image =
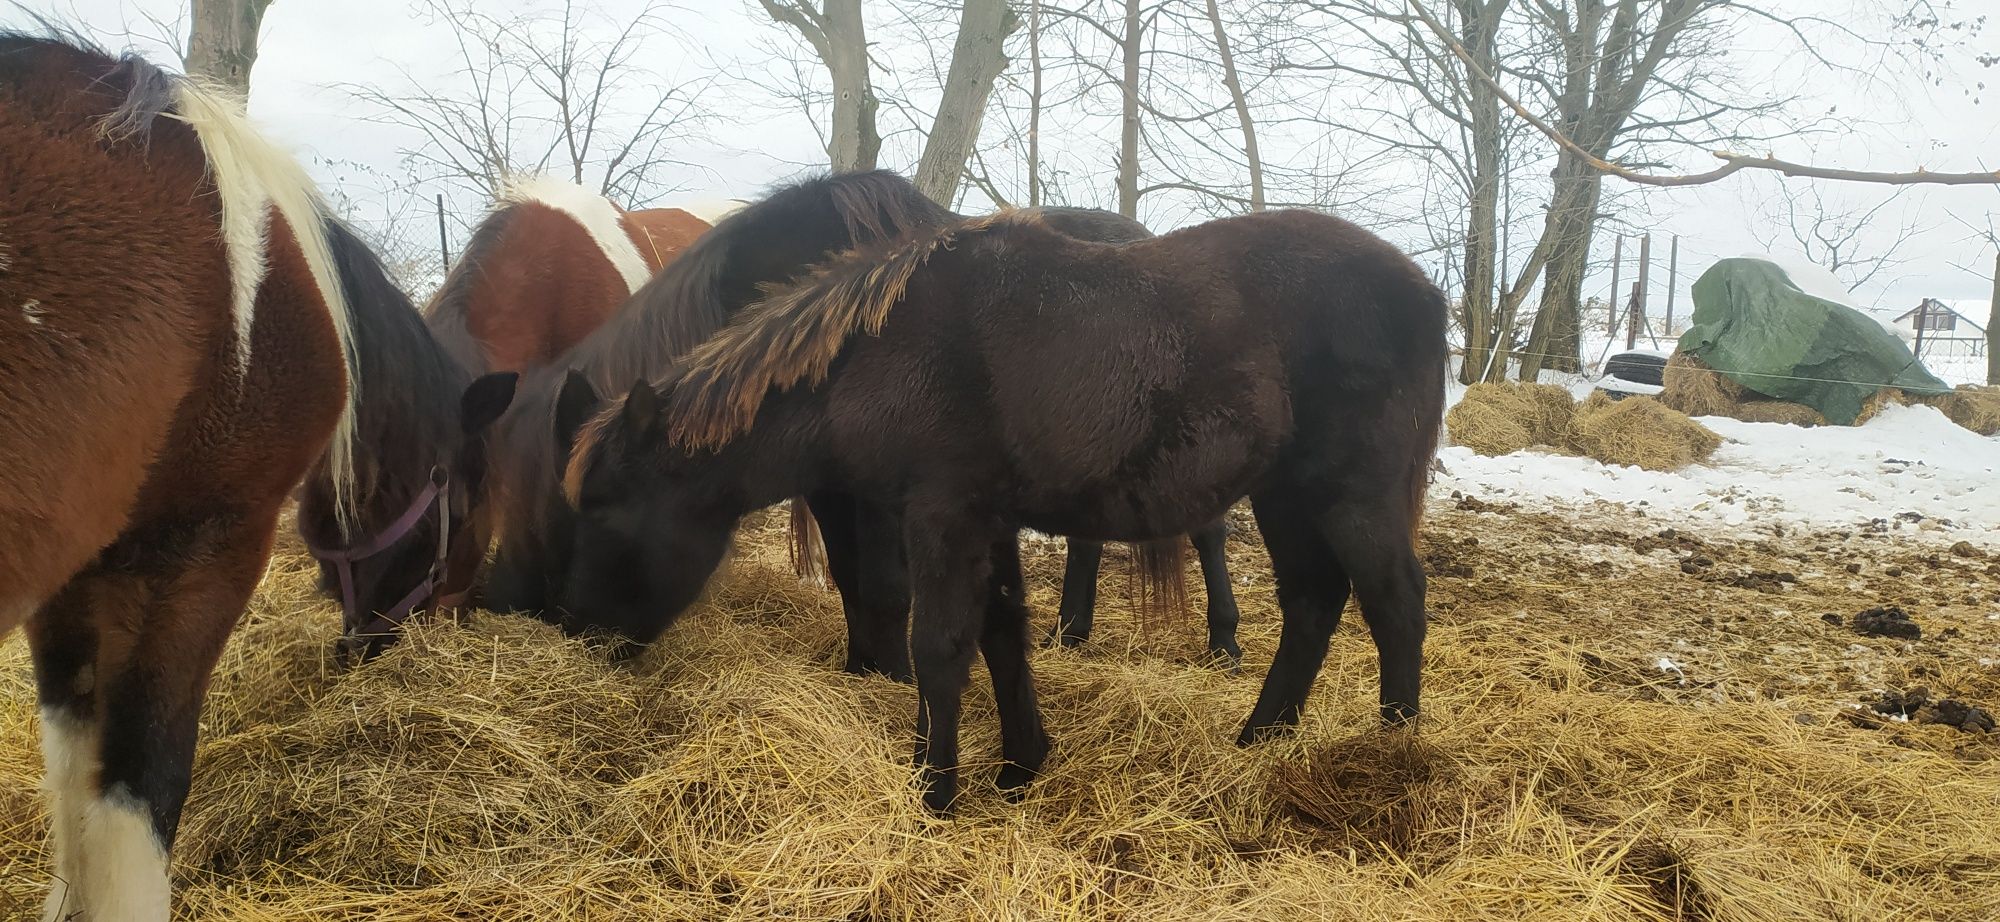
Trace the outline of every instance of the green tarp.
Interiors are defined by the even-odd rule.
[[[1880,323],[1850,307],[1805,293],[1777,264],[1756,258],[1734,258],[1718,261],[1697,280],[1693,288],[1694,312],[1691,327],[1677,346],[1748,389],[1770,397],[1812,406],[1834,424],[1851,425],[1865,400],[1886,385],[1927,396],[1950,391],[1949,386],[1926,370],[1903,342]]]

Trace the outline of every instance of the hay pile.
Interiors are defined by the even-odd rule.
[[[1669,471],[1707,460],[1722,443],[1721,437],[1684,414],[1650,398],[1638,397],[1614,401],[1602,392],[1596,392],[1576,409],[1569,435],[1576,450],[1605,464],[1637,466],[1648,470]]]
[[[1956,424],[1984,436],[2000,435],[2000,386],[1962,385],[1951,393],[1924,399],[1924,403],[1938,409]]]
[[[1539,383],[1480,383],[1470,386],[1461,400],[1447,413],[1446,422],[1451,441],[1485,455],[1501,455],[1535,446],[1587,457],[1609,464],[1634,465],[1655,470],[1671,470],[1708,459],[1722,439],[1698,423],[1650,398],[1637,397],[1615,402],[1599,391],[1578,406],[1564,387]]]
[[[1691,355],[1676,352],[1667,362],[1660,402],[1690,416],[1725,416],[1751,422],[1776,422],[1810,427],[1828,424],[1823,414],[1805,405],[1767,398],[1734,382]],[[1963,385],[1951,393],[1933,397],[1914,397],[1896,388],[1883,388],[1865,400],[1852,425],[1863,425],[1889,405],[1924,404],[1938,409],[1955,424],[1984,436],[2000,435],[2000,386]]]
[[[998,735],[983,670],[967,697],[962,817],[940,822],[923,814],[907,762],[914,696],[906,686],[837,672],[842,620],[834,596],[796,585],[775,516],[743,536],[741,557],[707,602],[636,666],[607,666],[539,624],[500,615],[420,631],[375,664],[343,674],[326,657],[338,615],[314,595],[307,561],[282,553],[220,668],[175,865],[181,918],[230,920],[865,919],[1361,920],[1990,919],[2000,913],[2000,761],[1979,762],[1798,714],[1837,711],[1839,697],[1793,698],[1784,706],[1733,695],[1692,707],[1603,682],[1598,656],[1550,633],[1523,638],[1511,604],[1467,604],[1506,580],[1434,579],[1426,726],[1420,741],[1374,732],[1375,654],[1357,624],[1338,634],[1299,737],[1245,750],[1231,742],[1256,693],[1279,628],[1260,549],[1232,542],[1249,660],[1241,677],[1188,666],[1203,644],[1194,625],[1172,625],[1148,646],[1116,592],[1103,595],[1095,649],[1038,652],[1034,662],[1056,752],[1024,804],[1005,804],[991,785]],[[0,918],[32,918],[47,880],[26,652],[18,636],[0,649]],[[1061,557],[1030,546],[1032,602],[1047,620]],[[1445,510],[1429,527],[1464,534],[1470,517]],[[1521,554],[1461,563],[1513,574]],[[1512,526],[1480,536],[1500,547]]]

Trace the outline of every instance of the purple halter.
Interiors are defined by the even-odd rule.
[[[444,581],[450,548],[451,520],[448,471],[442,465],[432,468],[431,482],[417,495],[405,512],[373,538],[345,549],[327,549],[307,542],[307,548],[314,557],[334,566],[339,576],[344,619],[350,623],[357,621],[361,613],[354,581],[353,565],[388,550],[409,534],[435,504],[440,520],[440,534],[435,558],[425,578],[391,609],[375,614],[370,621],[351,632],[350,637],[391,633],[400,627],[420,604],[434,595]],[[439,607],[456,606],[462,593],[437,597]]]

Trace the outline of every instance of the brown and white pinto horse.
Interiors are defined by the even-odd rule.
[[[56,878],[43,918],[119,922],[168,919],[167,857],[189,784],[200,703],[213,665],[263,571],[280,507],[302,475],[324,451],[330,500],[344,510],[355,504],[348,308],[329,247],[322,207],[301,168],[247,127],[238,104],[130,55],[119,60],[78,40],[0,33],[0,346],[0,634],[25,622],[38,682]]]
[[[711,226],[706,221],[678,208],[624,211],[607,199],[580,186],[547,177],[520,180],[508,188],[480,225],[426,311],[433,330],[467,369],[520,372],[546,366],[602,325],[616,308]]]

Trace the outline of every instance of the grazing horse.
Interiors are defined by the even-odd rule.
[[[495,430],[496,552],[479,590],[479,602],[489,608],[537,613],[559,622],[558,589],[569,564],[572,513],[560,494],[562,465],[567,457],[567,433],[556,431],[576,415],[559,404],[558,396],[591,390],[563,387],[570,377],[604,388],[662,374],[759,296],[764,286],[791,281],[828,256],[860,244],[891,241],[926,233],[958,220],[893,172],[871,171],[823,177],[783,188],[721,220],[616,311],[611,319],[550,368],[528,373],[517,408]],[[825,535],[830,568],[850,626],[849,672],[878,671],[908,677],[905,631],[909,599],[899,553],[900,527],[834,491],[808,498]],[[888,547],[888,554],[862,554],[863,547]]]
[[[677,208],[624,211],[607,199],[578,185],[538,176],[510,184],[478,227],[426,311],[433,329],[465,368],[481,371],[525,371],[549,365],[605,322],[615,309],[710,227],[708,222]]]
[[[201,702],[211,670],[264,569],[280,509],[295,484],[321,454],[329,501],[344,520],[357,512],[352,323],[320,201],[300,166],[250,129],[238,103],[134,57],[114,58],[77,38],[0,33],[0,360],[0,634],[25,621],[37,680],[55,873],[44,919],[161,922],[169,917],[168,855],[189,786]]]
[[[350,309],[355,359],[355,458],[352,513],[343,512],[329,458],[320,459],[301,487],[297,516],[298,533],[321,567],[321,586],[342,602],[344,647],[366,659],[386,648],[406,620],[432,607],[453,608],[463,600],[485,555],[490,533],[486,504],[485,431],[508,407],[519,376],[510,370],[476,378],[449,353],[368,247],[345,226],[327,221],[326,236]]]
[[[1093,245],[1060,235],[1032,215],[980,219],[890,248],[847,254],[743,313],[655,385],[642,382],[578,433],[564,488],[578,512],[564,607],[577,622],[654,638],[700,593],[743,514],[797,492],[836,488],[901,515],[915,607],[909,636],[918,689],[917,756],[931,809],[949,811],[957,790],[959,701],[975,651],[984,652],[1002,724],[1001,788],[1012,794],[1036,775],[1048,750],[1026,654],[1026,606],[1015,532],[1022,527],[1101,540],[1149,540],[1203,526],[1247,494],[1272,561],[1284,621],[1278,652],[1239,743],[1296,725],[1352,586],[1379,651],[1381,717],[1398,724],[1418,715],[1425,581],[1414,543],[1444,399],[1446,299],[1407,256],[1356,225],[1312,212],[1282,211],[1225,219],[1126,246]]]

